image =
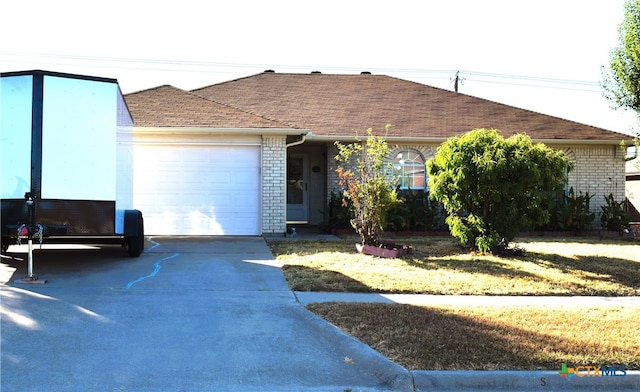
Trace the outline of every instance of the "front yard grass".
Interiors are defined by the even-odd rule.
[[[525,252],[522,256],[509,256],[475,255],[460,246],[451,237],[401,238],[395,241],[415,247],[413,254],[397,259],[381,259],[356,253],[354,243],[358,240],[354,235],[335,241],[273,241],[268,244],[281,265],[292,291],[320,291],[478,295],[580,295],[621,296],[640,295],[640,246],[638,242],[589,238],[545,239],[536,238],[522,239],[515,244]]]
[[[640,369],[640,336],[637,332],[640,309],[629,307],[592,307],[587,300],[579,304],[577,299],[567,299],[564,307],[541,306],[505,307],[424,307],[396,304],[332,303],[311,304],[307,308],[399,364],[411,369],[486,370],[559,370],[562,362],[573,365],[624,365],[631,369]],[[528,238],[519,240],[515,245],[525,251],[519,256],[501,257],[471,254],[450,237],[400,238],[394,241],[416,248],[413,254],[400,259],[383,259],[357,254],[353,248],[358,237],[350,236],[337,241],[271,241],[269,246],[282,268],[292,291],[320,291],[486,295],[628,296],[640,294],[640,247],[638,242],[579,238],[548,239]]]
[[[637,323],[640,318],[640,308],[592,308],[568,300],[566,308],[530,307],[421,307],[401,304],[323,303],[309,304],[307,308],[397,363],[411,370],[559,370],[563,362],[573,365],[624,365],[630,369],[640,369],[640,336],[637,331]]]

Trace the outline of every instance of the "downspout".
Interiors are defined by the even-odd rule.
[[[299,145],[304,143],[305,142],[307,137],[311,132],[306,133],[308,134],[303,134],[301,135],[301,139],[285,145],[285,149],[287,149],[290,147]]]

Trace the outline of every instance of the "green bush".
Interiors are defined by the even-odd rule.
[[[434,199],[441,203],[447,214],[446,222],[452,234],[464,244],[482,252],[492,252],[507,247],[520,231],[548,223],[551,214],[544,207],[549,197],[564,187],[567,172],[572,168],[572,164],[561,151],[552,149],[540,143],[534,144],[527,135],[519,134],[505,139],[495,130],[477,129],[460,136],[451,138],[438,147],[436,156],[427,162],[427,170],[429,177],[429,188]]]
[[[567,194],[564,198],[565,200],[564,204],[560,206],[559,215],[559,225],[561,230],[572,231],[582,231],[587,230],[595,219],[595,213],[590,211],[590,200],[594,197],[587,192],[583,195],[581,191],[577,196],[572,186]]]
[[[425,231],[433,229],[435,225],[437,203],[430,200],[428,191],[414,190],[401,190],[396,187],[396,192],[402,203],[396,203],[388,210],[386,219],[387,225],[386,230],[399,232],[406,231]]]
[[[533,230],[552,231],[557,231],[562,230],[561,217],[566,204],[564,191],[558,191],[548,197],[544,202],[543,207],[548,212],[549,216],[549,221],[544,224],[532,227]]]
[[[332,191],[330,195],[330,199],[324,211],[324,225],[327,232],[330,232],[334,229],[346,229],[351,228],[351,221],[353,218],[353,212],[350,199],[342,197],[343,196]]]
[[[615,201],[612,192],[609,195],[604,197],[605,199],[606,205],[601,207],[602,212],[601,217],[601,226],[608,230],[617,231],[621,233],[626,229],[630,229],[629,223],[631,215],[625,208],[625,201],[619,202]]]

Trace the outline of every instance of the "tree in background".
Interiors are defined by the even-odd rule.
[[[476,129],[461,136],[450,138],[438,148],[436,156],[427,162],[431,196],[442,204],[447,214],[446,222],[452,234],[464,244],[484,253],[495,252],[505,249],[521,230],[544,224],[549,220],[550,214],[543,206],[548,205],[548,199],[565,187],[567,173],[573,166],[562,152],[547,147],[541,143],[534,145],[528,136],[520,134],[505,139],[496,130]]]
[[[610,52],[610,62],[609,69],[602,67],[603,80],[601,84],[606,98],[612,103],[614,108],[632,109],[640,119],[640,0],[626,0],[624,10],[624,21],[618,26],[619,46]],[[636,160],[635,165],[640,170],[640,159],[637,159],[640,148],[640,131],[636,129],[633,146],[631,150],[623,140],[620,145],[626,153],[626,160]]]
[[[603,75],[602,87],[606,98],[611,101],[615,108],[630,109],[640,114],[640,0],[626,0],[624,21],[618,26],[619,38],[619,47],[613,49],[610,54],[610,65],[608,70],[603,67],[602,71]]]

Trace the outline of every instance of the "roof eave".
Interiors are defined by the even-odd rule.
[[[631,136],[630,139],[626,140],[622,138],[618,140],[611,140],[589,139],[531,139],[536,142],[547,144],[552,144],[573,145],[577,144],[598,145],[612,145],[619,146],[623,141],[627,142],[632,140]]]
[[[402,143],[441,143],[447,140],[447,138],[439,137],[409,137],[387,136],[383,136],[387,142]],[[360,136],[356,135],[352,136],[337,135],[333,136],[329,135],[314,135],[311,133],[307,135],[307,141],[329,142],[333,142],[337,141],[342,142],[354,142],[354,141],[366,139],[366,136]]]
[[[142,135],[143,134],[165,134],[169,135],[174,134],[184,135],[209,134],[229,134],[252,135],[299,135],[306,134],[310,131],[305,129],[285,128],[220,128],[198,127],[141,127],[133,126],[133,133]]]
[[[532,139],[535,143],[570,145],[582,144],[597,145],[614,145],[618,146],[623,141],[632,141],[631,136],[629,140],[619,139],[621,140],[606,140],[570,139]],[[389,136],[385,136],[385,141],[393,143],[442,143],[449,139],[448,137],[411,137]],[[317,135],[309,134],[306,140],[313,141],[322,141],[331,142],[335,141],[346,142],[351,142],[363,139],[367,137],[349,136],[341,136]]]

